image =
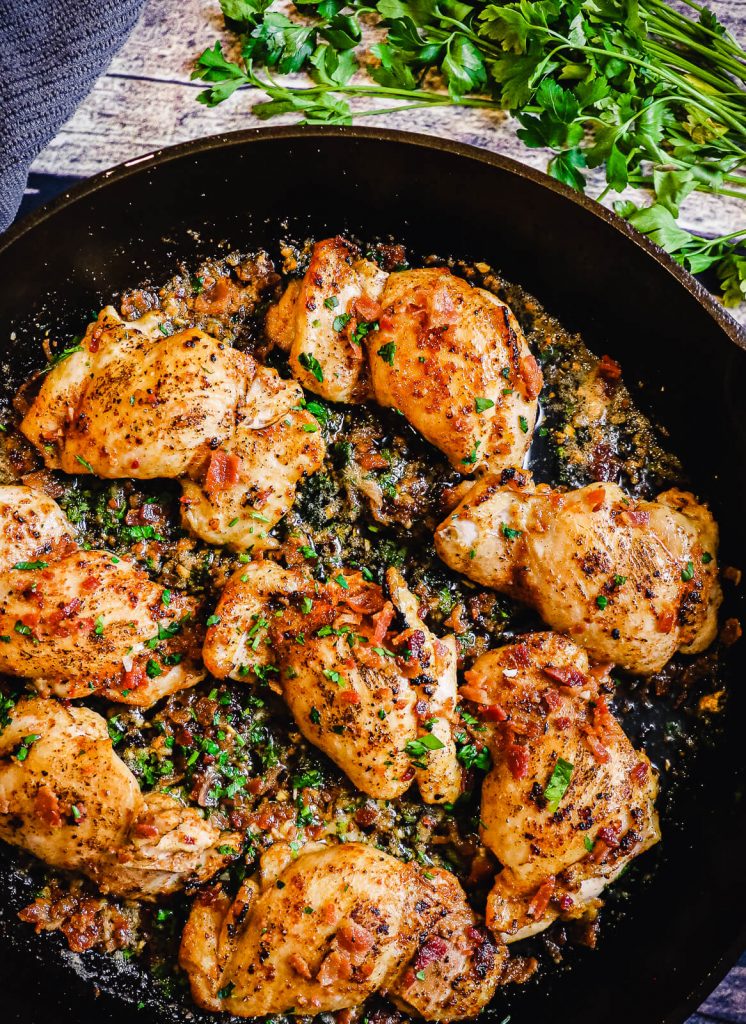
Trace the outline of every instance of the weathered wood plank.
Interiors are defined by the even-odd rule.
[[[260,94],[245,89],[212,111],[195,102],[196,93],[204,86],[189,79],[194,57],[215,38],[225,34],[217,0],[181,0],[177,3],[148,0],[138,25],[107,73],[97,82],[91,94],[35,162],[33,171],[43,174],[86,176],[161,147],[211,134],[261,125],[250,109]],[[361,122],[441,136],[486,148],[543,169],[548,155],[542,150],[528,150],[516,137],[513,119],[499,112],[444,108],[380,115]],[[682,211],[683,225],[713,235],[732,231],[746,219],[738,200],[696,194],[687,200]],[[735,33],[746,36],[746,0],[717,0],[711,5]],[[591,175],[589,191],[597,196],[604,186],[600,174]],[[746,306],[738,317],[746,322]],[[608,203],[619,197],[609,196]]]

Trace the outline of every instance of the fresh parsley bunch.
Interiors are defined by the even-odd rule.
[[[272,8],[272,0],[220,0],[228,25],[240,34],[241,57],[235,61],[227,59],[219,42],[199,56],[194,75],[209,83],[198,99],[213,107],[244,85],[261,88],[269,98],[252,107],[260,118],[298,112],[306,123],[344,124],[353,121],[352,98],[369,98],[377,101],[360,109],[365,115],[430,106],[457,105],[508,109],[520,124],[518,135],[528,147],[550,149],[549,173],[574,188],[585,189],[587,168],[604,168],[607,192],[621,193],[628,185],[650,189],[654,202],[642,208],[629,201],[617,201],[616,210],[695,274],[712,268],[721,282],[724,302],[733,306],[746,298],[746,257],[740,253],[746,227],[715,240],[683,230],[677,223],[681,201],[694,190],[746,199],[746,54],[709,9],[685,0],[690,17],[659,0],[523,0],[506,4],[450,0],[380,0],[372,6],[362,0],[296,0],[292,18]],[[300,71],[309,73],[313,84],[300,86],[276,78]],[[363,44],[363,26],[376,30],[378,42]]]

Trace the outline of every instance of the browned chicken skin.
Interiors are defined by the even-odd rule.
[[[645,675],[660,670],[678,650],[692,654],[704,650],[715,639],[721,594],[717,573],[718,528],[708,509],[687,493],[672,488],[653,501],[634,500],[613,483],[596,483],[574,491],[560,492],[531,484],[526,475],[517,473],[505,483],[495,475],[478,481],[435,533],[436,551],[447,564],[469,578],[532,605],[552,628],[569,634],[595,658]]]
[[[289,351],[292,373],[307,388],[332,401],[362,401],[371,396],[381,405],[396,408],[426,439],[443,451],[456,470],[469,475],[483,465],[496,469],[521,462],[528,449],[537,413],[537,401],[543,378],[512,311],[491,292],[474,287],[445,268],[405,270],[387,275],[374,264],[361,258],[352,244],[339,237],[316,242],[308,270],[301,280],[291,282],[280,301],[267,314],[267,332],[272,342]]]
[[[483,785],[480,816],[483,840],[503,865],[487,902],[487,922],[495,934],[510,942],[543,930],[557,917],[576,918],[598,907],[598,894],[632,859],[660,840],[656,810],[657,780],[646,754],[634,749],[610,711],[598,686],[605,673],[590,670],[586,653],[558,633],[538,633],[521,637],[516,644],[483,654],[468,673],[459,695],[474,702],[487,730],[485,734],[493,753],[493,766]]]
[[[251,356],[233,349],[195,328],[164,337],[158,328],[156,313],[128,324],[109,306],[88,329],[79,350],[50,369],[19,428],[38,449],[48,467],[71,473],[93,473],[104,478],[170,478],[183,480],[184,524],[203,539],[241,550],[265,546],[266,533],[290,509],[298,480],[320,468],[325,446],[313,417],[298,407],[303,393],[295,381],[282,381],[275,371],[259,366]]]
[[[492,998],[507,956],[504,946],[495,946],[478,926],[458,883],[445,870],[416,868],[368,845],[349,843],[325,847],[317,844],[304,848],[296,858],[285,844],[277,844],[263,857],[259,876],[246,881],[233,904],[227,896],[195,905],[183,935],[180,960],[190,979],[193,997],[200,1006],[245,1017],[284,1012],[293,1006],[298,1013],[311,1014],[354,1007],[381,989],[405,1012],[432,1020],[456,1020],[475,1015]]]
[[[193,808],[184,807],[164,792],[142,796],[135,778],[113,749],[104,718],[84,707],[66,707],[54,699],[21,698],[12,710],[10,723],[0,732],[0,839],[23,848],[54,867],[82,872],[92,878],[103,892],[139,899],[149,899],[178,890],[188,881],[207,880],[229,859],[217,851],[218,844],[233,843],[238,850],[241,836],[222,835]]]
[[[511,310],[490,292],[477,288],[443,268],[401,271],[390,275],[381,298],[382,311],[379,332],[367,336],[374,394],[380,404],[398,409],[427,440],[444,452],[455,469],[468,475],[483,465],[496,469],[521,463],[529,447],[537,412],[537,400],[542,384],[542,375]]]
[[[129,562],[104,551],[78,549],[71,538],[72,529],[57,505],[43,493],[24,487],[0,486],[0,556],[7,567],[0,574],[0,672],[31,679],[38,690],[69,698],[102,695],[119,702],[149,707],[163,695],[194,685],[206,674],[198,661],[200,636],[193,621],[199,604],[195,599],[171,590],[166,605],[163,588]]]
[[[203,653],[205,664],[216,677],[250,680],[263,674],[284,697],[303,735],[331,758],[365,794],[388,800],[400,795],[416,780],[426,803],[454,801],[461,792],[461,771],[457,760],[452,728],[456,701],[456,654],[453,636],[438,641],[418,618],[417,604],[395,569],[387,574],[388,601],[379,587],[353,575],[341,575],[325,586],[268,561],[253,563],[236,573],[223,592],[215,614],[219,621],[208,630]]]

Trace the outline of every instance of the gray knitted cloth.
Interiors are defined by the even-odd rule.
[[[75,110],[126,38],[136,21],[144,0],[0,0],[0,177],[0,231],[5,230],[14,218],[23,194],[30,164]]]

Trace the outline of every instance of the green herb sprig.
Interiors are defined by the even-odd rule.
[[[523,0],[509,4],[444,0],[296,0],[292,18],[272,9],[272,0],[220,0],[228,24],[239,34],[240,54],[237,60],[227,58],[219,41],[199,55],[193,75],[209,85],[197,98],[209,107],[221,103],[243,86],[261,89],[267,96],[251,108],[262,119],[295,112],[308,124],[350,124],[354,117],[435,106],[455,105],[509,110],[519,122],[518,135],[527,147],[550,149],[549,174],[579,190],[587,188],[587,169],[604,168],[606,186],[599,199],[630,186],[650,189],[654,201],[646,207],[621,199],[616,210],[694,274],[711,268],[720,281],[724,303],[734,305],[746,298],[746,258],[740,247],[746,237],[746,226],[714,240],[678,226],[680,204],[693,190],[746,199],[746,53],[707,7],[685,0],[691,17],[661,0]],[[384,31],[383,38],[366,48],[363,40],[363,23]],[[303,71],[311,75],[311,85],[282,82],[277,77]],[[352,99],[375,100],[376,106],[350,103]]]

